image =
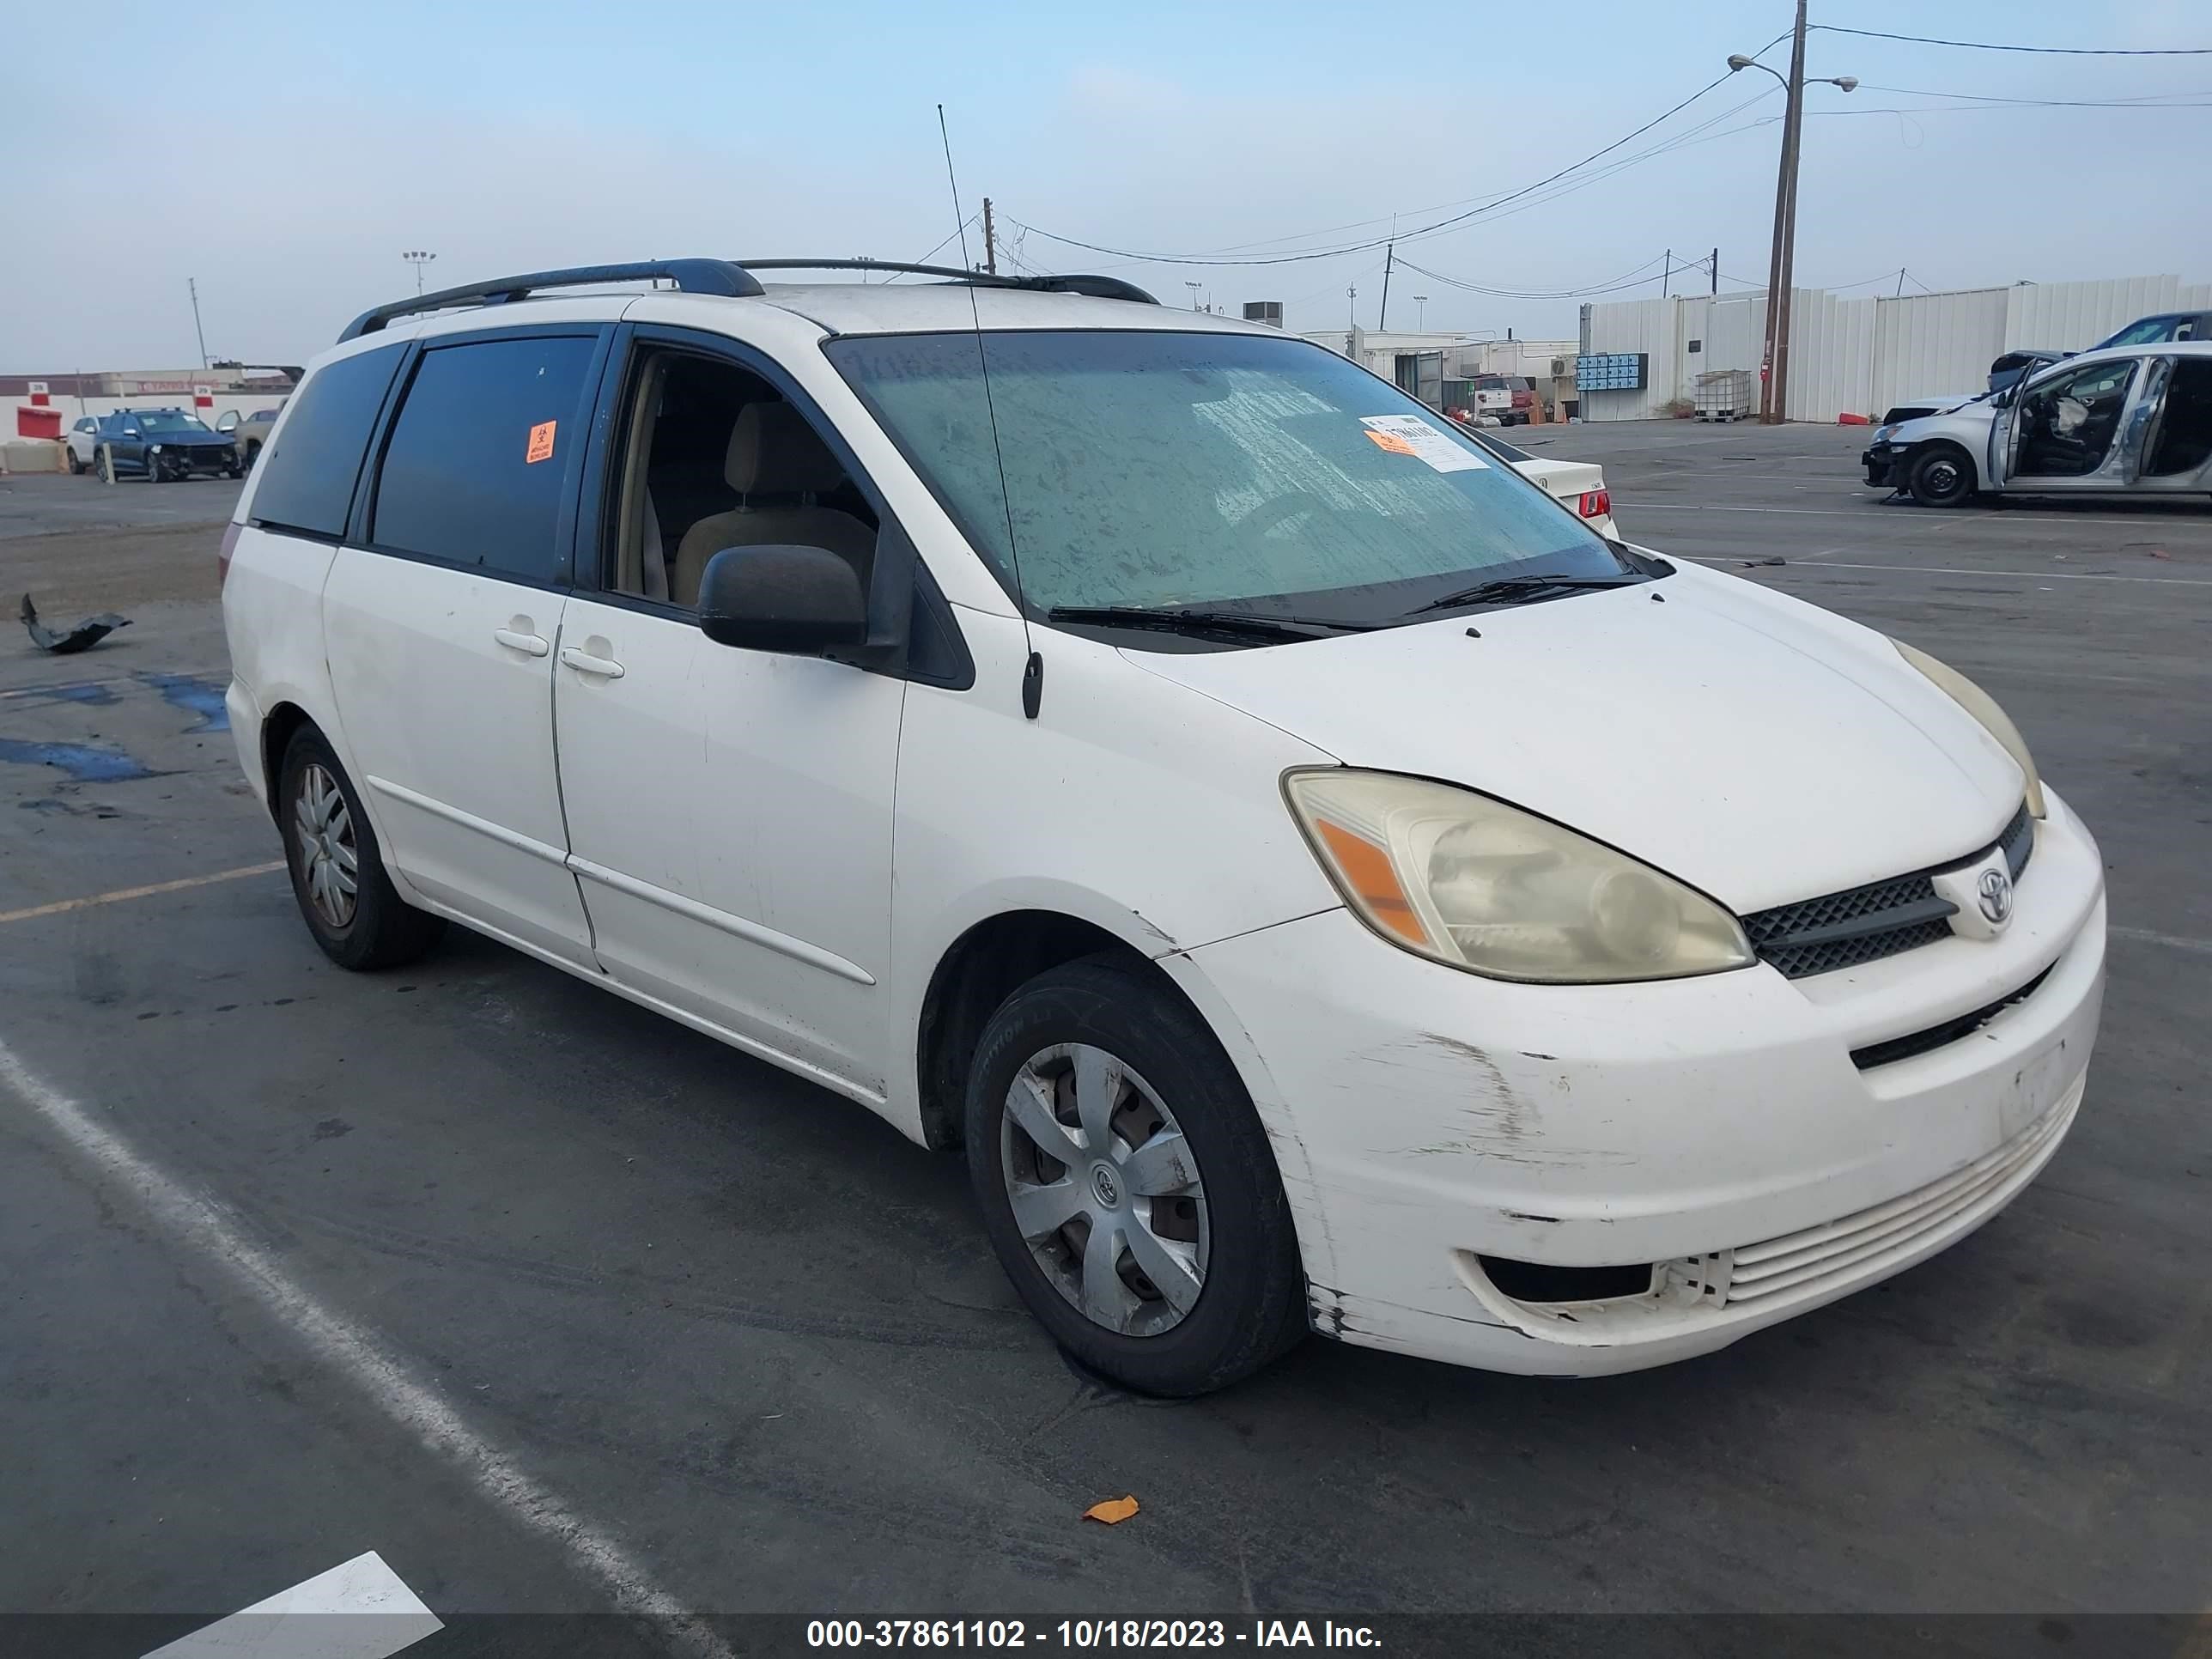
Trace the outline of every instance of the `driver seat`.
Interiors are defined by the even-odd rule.
[[[696,609],[702,572],[712,556],[726,548],[787,544],[823,547],[851,562],[866,592],[877,537],[876,529],[853,514],[818,505],[817,499],[847,483],[845,470],[801,415],[787,402],[760,402],[744,405],[733,425],[726,456],[725,477],[741,497],[739,507],[696,521],[680,542],[671,582],[671,600]]]

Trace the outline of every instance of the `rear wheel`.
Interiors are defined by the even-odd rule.
[[[87,470],[85,466],[78,459],[74,448],[65,447],[66,462],[69,473],[73,476],[80,475]]]
[[[1972,462],[1964,453],[1947,445],[1925,450],[1913,459],[1905,485],[1917,503],[1929,507],[1954,507],[1972,500],[1977,489]]]
[[[1235,1069],[1197,1013],[1139,965],[1098,957],[1052,969],[1012,994],[988,1023],[969,1075],[965,1136],[971,1182],[1000,1261],[1030,1310],[1071,1355],[1091,1370],[1142,1393],[1184,1397],[1222,1388],[1261,1367],[1294,1344],[1305,1331],[1305,1296],[1293,1227],[1267,1139]]]
[[[352,785],[320,732],[305,726],[290,740],[279,773],[278,816],[295,892],[304,920],[324,952],[343,967],[362,971],[399,965],[421,956],[444,933],[445,921],[409,906],[398,896],[382,866],[380,847]]]

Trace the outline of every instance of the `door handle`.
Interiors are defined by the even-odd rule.
[[[536,635],[520,632],[506,628],[497,628],[493,630],[493,638],[500,644],[532,657],[542,658],[549,653],[550,647],[546,639]]]
[[[616,680],[624,676],[625,669],[618,661],[589,653],[572,646],[564,646],[560,652],[560,661],[579,672]]]

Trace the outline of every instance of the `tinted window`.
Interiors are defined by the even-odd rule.
[[[272,441],[257,466],[251,514],[256,523],[335,538],[343,534],[352,493],[381,403],[402,356],[403,347],[392,346],[331,362],[311,375],[293,400],[296,405],[281,438]]]
[[[380,475],[370,539],[380,546],[539,580],[551,580],[558,568],[557,526],[567,464],[585,440],[581,408],[586,374],[598,343],[592,337],[534,337],[466,343],[426,351],[401,408]]]

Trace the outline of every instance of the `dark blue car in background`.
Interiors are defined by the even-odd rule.
[[[229,437],[213,431],[188,411],[174,408],[118,410],[100,418],[95,438],[95,454],[103,448],[111,455],[117,477],[143,475],[155,482],[165,482],[195,476],[239,477],[242,470],[237,448]]]

